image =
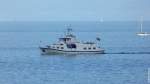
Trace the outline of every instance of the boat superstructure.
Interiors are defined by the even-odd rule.
[[[44,46],[46,47],[40,47],[40,48],[42,52],[42,54],[53,54],[68,53],[104,53],[104,49],[101,48],[97,46],[97,44],[93,42],[82,42],[78,41],[75,35],[73,35],[72,30],[73,29],[69,28],[68,27],[67,32],[64,37],[59,38],[58,42],[55,43],[55,44]],[[98,40],[100,40],[99,38]]]

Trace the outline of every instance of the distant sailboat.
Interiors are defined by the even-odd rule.
[[[138,36],[146,36],[150,35],[150,33],[146,32],[143,32],[143,17],[141,17],[141,23],[140,28],[140,32],[137,33]]]

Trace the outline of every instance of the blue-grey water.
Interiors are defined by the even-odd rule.
[[[140,31],[140,26],[138,22],[101,22],[103,23],[97,22],[0,22],[0,84],[148,84],[148,68],[150,68],[150,36],[144,37],[140,37],[136,35],[136,32]],[[106,50],[105,54],[97,54],[65,55],[41,55],[40,51],[38,47],[42,45],[50,44],[56,42],[58,38],[62,36],[66,28],[66,24],[71,24],[74,31],[80,41],[90,41],[95,40],[96,37],[100,37],[101,39],[100,45]],[[150,22],[144,22],[143,27],[143,31],[150,32]]]

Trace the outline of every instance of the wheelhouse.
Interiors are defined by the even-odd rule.
[[[59,38],[59,41],[66,42],[71,41],[71,38]]]

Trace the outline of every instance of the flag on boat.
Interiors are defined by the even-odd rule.
[[[102,40],[98,37],[95,39],[98,41]]]

